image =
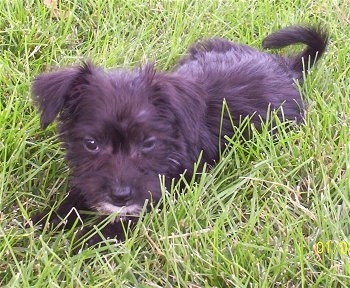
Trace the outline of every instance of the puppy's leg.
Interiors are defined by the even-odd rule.
[[[137,223],[138,217],[124,217],[126,218],[116,220],[105,225],[101,228],[97,228],[89,226],[84,228],[78,235],[78,239],[77,244],[75,251],[76,252],[80,249],[90,247],[96,245],[104,240],[113,239],[118,242],[124,242],[129,231],[133,229]],[[95,221],[95,223],[101,223],[107,220],[106,218],[99,217],[98,221]]]
[[[52,212],[48,209],[31,217],[31,219],[34,225],[43,225],[47,222],[52,229],[60,224],[61,224],[66,228],[70,228],[75,222],[78,218],[85,217],[83,214],[81,216],[78,211],[81,210],[89,210],[86,205],[85,201],[79,192],[79,190],[73,188],[55,211]]]

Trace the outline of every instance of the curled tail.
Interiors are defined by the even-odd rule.
[[[273,33],[266,37],[263,41],[263,48],[281,48],[289,45],[296,44],[304,44],[308,46],[300,53],[296,56],[290,58],[289,62],[293,70],[301,75],[302,70],[308,71],[320,58],[325,51],[328,41],[328,33],[320,27],[312,27],[292,26],[280,30]]]

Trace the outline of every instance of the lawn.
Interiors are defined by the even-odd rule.
[[[343,287],[350,286],[350,98],[350,10],[346,1],[335,0],[183,1],[100,0],[70,1],[26,0],[0,0],[0,286],[17,287]],[[38,114],[31,101],[30,89],[32,80],[37,74],[59,67],[75,64],[86,58],[106,68],[118,67],[130,68],[154,61],[158,70],[169,70],[195,39],[218,36],[260,48],[262,39],[272,31],[293,24],[312,24],[319,23],[329,31],[330,43],[325,55],[311,72],[301,90],[308,107],[304,125],[287,132],[281,129],[278,139],[273,139],[265,130],[246,143],[232,140],[218,165],[186,185],[186,191],[176,199],[177,186],[163,197],[164,209],[147,214],[124,244],[109,240],[103,246],[71,255],[75,235],[79,228],[68,231],[39,231],[33,227],[26,227],[31,214],[56,205],[62,200],[67,189],[68,169],[63,159],[64,153],[55,137],[55,124],[44,131],[40,130]],[[303,48],[299,47],[276,52],[292,53]]]

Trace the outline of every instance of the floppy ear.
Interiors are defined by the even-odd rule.
[[[87,74],[91,74],[93,67],[91,63],[83,63],[83,65],[79,67],[70,68],[54,72],[52,72],[40,75],[34,79],[32,86],[32,93],[34,102],[39,108],[41,115],[41,125],[44,130],[53,121],[64,107],[69,96],[75,85],[80,82],[78,79],[82,79]]]
[[[143,70],[145,79],[149,82],[152,89],[151,98],[153,105],[157,107],[158,111],[163,117],[169,121],[173,117],[173,124],[180,126],[181,130],[190,144],[198,144],[198,139],[200,131],[200,123],[203,123],[203,119],[206,111],[206,105],[205,101],[207,96],[206,92],[196,83],[179,75],[168,73],[156,73],[152,65],[147,65]]]

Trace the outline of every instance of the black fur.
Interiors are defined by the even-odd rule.
[[[303,60],[306,69],[310,68],[324,52],[327,44],[327,34],[318,28],[290,27],[271,34],[263,42],[264,48],[277,48],[301,42],[307,46],[305,50],[296,56],[286,57],[261,52],[253,48],[217,38],[199,42],[190,48],[188,53],[171,72],[156,72],[150,63],[142,69],[105,71],[88,63],[75,67],[41,75],[34,80],[32,94],[41,114],[41,124],[44,129],[58,116],[58,134],[66,151],[66,159],[71,169],[70,192],[56,212],[47,219],[44,213],[33,217],[33,223],[48,220],[55,225],[74,208],[78,210],[91,210],[109,214],[119,211],[121,216],[102,231],[106,237],[124,238],[123,219],[130,219],[135,222],[146,200],[157,203],[161,197],[159,175],[164,175],[169,185],[173,178],[178,179],[186,169],[186,176],[191,178],[194,164],[202,150],[202,163],[215,164],[219,157],[219,141],[224,145],[223,135],[233,136],[232,125],[227,113],[222,120],[222,134],[219,133],[223,100],[226,100],[236,126],[243,118],[250,117],[257,130],[267,117],[267,111],[284,110],[278,115],[285,120],[301,123],[305,108],[294,82],[295,78],[302,82]],[[74,212],[67,220],[67,225],[71,225],[75,219]],[[96,236],[89,244],[97,243],[101,239]]]

